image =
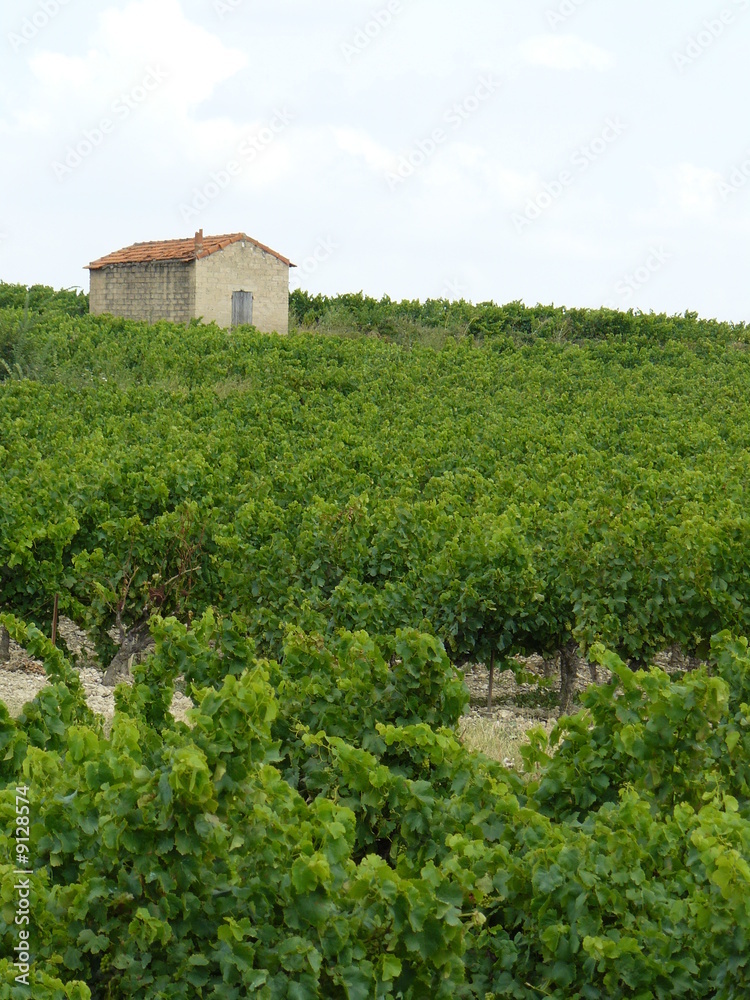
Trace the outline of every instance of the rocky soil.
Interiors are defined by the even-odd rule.
[[[97,662],[95,653],[85,633],[67,618],[60,618],[58,630],[75,662],[91,709],[111,722],[114,714],[114,686],[103,684],[104,674]],[[0,698],[13,716],[19,715],[24,705],[33,699],[46,684],[46,676],[43,665],[38,661],[33,660],[23,648],[11,641],[9,645],[9,659],[5,663],[0,662]],[[171,711],[176,717],[184,720],[186,711],[193,703],[181,693],[175,692]],[[131,682],[128,675],[119,678],[127,683]]]
[[[559,717],[560,672],[556,665],[544,662],[539,656],[522,659],[525,675],[519,683],[511,671],[495,672],[492,709],[487,709],[488,671],[482,663],[465,668],[464,675],[472,699],[459,729],[467,744],[511,765],[520,765],[519,747],[525,742],[528,729],[540,726],[549,733]],[[105,673],[97,662],[95,652],[86,634],[68,619],[61,618],[58,630],[77,666],[90,707],[110,722],[114,713],[114,686],[105,683]],[[12,715],[17,716],[26,702],[32,700],[45,683],[45,672],[41,663],[30,658],[26,651],[11,641],[8,661],[0,663],[0,697]],[[657,657],[657,663],[669,672],[695,665],[684,660],[676,649]],[[579,658],[576,683],[576,695],[593,681],[589,664]],[[185,712],[193,705],[189,698],[177,691],[171,708],[175,717],[186,720]],[[132,656],[117,672],[117,681],[131,682],[127,667],[133,660]],[[609,681],[608,672],[598,668],[598,681]],[[144,649],[137,654],[139,658],[149,651]],[[571,710],[576,711],[577,696]]]
[[[526,677],[519,682],[511,671],[495,672],[493,687],[493,709],[487,709],[489,672],[483,664],[470,665],[464,672],[467,686],[471,695],[470,713],[506,719],[509,713],[523,717],[532,724],[539,720],[546,721],[556,720],[559,715],[561,677],[558,665],[544,660],[540,656],[518,657]],[[594,667],[581,657],[577,657],[573,712],[578,706],[578,696],[591,682],[608,683],[611,679],[611,672],[601,667]],[[669,673],[695,668],[699,661],[683,656],[677,647],[655,656],[655,664]]]

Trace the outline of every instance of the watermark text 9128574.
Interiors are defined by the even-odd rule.
[[[31,906],[32,894],[31,887],[32,865],[30,842],[30,814],[29,789],[25,785],[16,787],[15,846],[15,877],[16,909],[14,923],[17,930],[17,942],[14,948],[14,957],[13,964],[18,972],[14,980],[19,984],[30,986],[31,955],[30,944]]]

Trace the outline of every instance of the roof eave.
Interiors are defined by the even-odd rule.
[[[272,249],[243,233],[229,234],[216,245],[204,247],[201,243],[201,251],[194,247],[187,253],[170,257],[123,260],[111,259],[127,251],[134,251],[139,247],[154,246],[151,242],[137,243],[91,262],[83,268],[90,270],[101,270],[106,268],[124,265],[186,263],[190,263],[207,258],[238,242],[247,242],[264,252],[269,254],[290,268],[298,266]],[[207,236],[204,242],[209,242],[212,238]],[[162,241],[169,243],[174,241]]]

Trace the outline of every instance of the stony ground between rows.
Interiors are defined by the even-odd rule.
[[[68,650],[73,656],[91,709],[110,722],[114,715],[114,688],[103,683],[104,671],[97,665],[95,654],[86,634],[68,619],[62,618],[59,624],[59,633],[64,640]],[[33,699],[46,683],[46,675],[42,663],[33,659],[23,648],[11,641],[10,646],[10,659],[5,663],[0,664],[0,700],[4,702],[12,716],[18,716],[25,704]],[[181,693],[175,692],[172,707],[173,715],[184,720],[186,710],[192,707],[192,702]]]
[[[488,672],[481,663],[465,668],[464,675],[472,700],[458,726],[460,737],[471,749],[483,752],[509,766],[521,767],[520,747],[527,741],[527,731],[540,726],[549,734],[559,717],[560,672],[554,665],[546,664],[538,656],[523,660],[525,677],[519,682],[511,671],[495,672],[493,707],[487,708]],[[95,654],[85,633],[68,619],[60,619],[59,632],[76,661],[89,706],[109,722],[114,714],[114,688],[103,683],[103,671],[96,663]],[[19,715],[25,703],[33,699],[47,681],[42,663],[32,659],[24,649],[11,641],[9,661],[0,665],[0,698],[13,716]],[[192,705],[191,699],[176,691],[171,710],[177,718],[186,719],[185,713]],[[592,681],[588,664],[580,660],[576,685],[578,693]],[[667,669],[676,669],[674,656],[669,654],[656,659]],[[599,680],[608,680],[600,670]]]

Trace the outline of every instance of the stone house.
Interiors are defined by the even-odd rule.
[[[193,238],[134,244],[89,263],[91,315],[107,314],[151,322],[162,320],[185,324],[195,317],[225,327],[250,323],[265,332],[288,333],[289,269],[295,266],[288,259],[242,233],[204,237],[201,229]]]

